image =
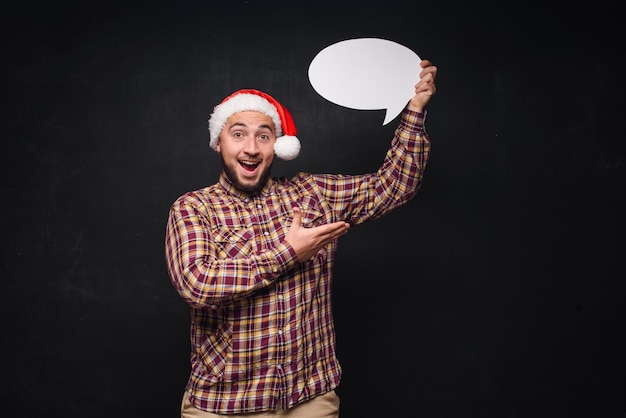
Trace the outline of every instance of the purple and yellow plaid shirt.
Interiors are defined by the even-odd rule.
[[[173,285],[191,308],[191,373],[186,389],[193,404],[199,409],[222,414],[285,409],[337,387],[342,376],[335,350],[335,334],[331,302],[332,268],[338,240],[326,246],[307,262],[297,263],[295,251],[285,240],[294,206],[301,207],[304,226],[314,226],[344,220],[354,225],[380,217],[411,199],[420,187],[430,150],[430,141],[423,127],[423,114],[405,110],[382,165],[376,173],[356,176],[299,173],[292,178],[270,179],[258,194],[251,196],[236,190],[223,174],[217,184],[182,195],[172,204],[167,225],[165,242],[167,266]]]

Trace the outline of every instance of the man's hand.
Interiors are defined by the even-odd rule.
[[[429,101],[431,96],[435,94],[436,90],[435,80],[437,72],[437,67],[432,64],[429,60],[422,60],[420,64],[422,68],[420,75],[420,81],[415,86],[415,95],[408,103],[407,107],[411,110],[419,112],[423,112],[424,108]]]
[[[299,208],[295,207],[294,209],[292,224],[285,238],[288,243],[293,247],[297,255],[297,261],[301,262],[309,259],[315,255],[321,248],[329,243],[333,240],[347,233],[350,225],[346,222],[342,221],[336,222],[315,227],[306,228],[301,225],[301,213]]]

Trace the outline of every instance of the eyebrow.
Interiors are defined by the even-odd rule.
[[[249,126],[242,122],[235,122],[231,125],[230,125],[229,129],[233,127],[247,127]],[[258,126],[260,127],[258,128],[265,128],[271,131],[272,131],[272,127],[270,125],[266,124],[262,124]]]

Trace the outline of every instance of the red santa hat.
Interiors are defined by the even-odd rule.
[[[285,160],[292,160],[298,156],[301,146],[299,140],[296,136],[297,130],[291,113],[271,96],[258,90],[250,89],[242,89],[231,94],[215,107],[209,119],[210,147],[216,149],[220,135],[229,117],[237,113],[245,111],[257,111],[267,115],[273,120],[276,137],[274,148],[275,156]]]

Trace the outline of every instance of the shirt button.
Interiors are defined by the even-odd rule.
[[[262,209],[263,206],[261,204],[257,204],[257,208],[260,209]]]
[[[267,232],[266,230],[264,233],[265,236],[268,236],[269,234],[268,230]]]

